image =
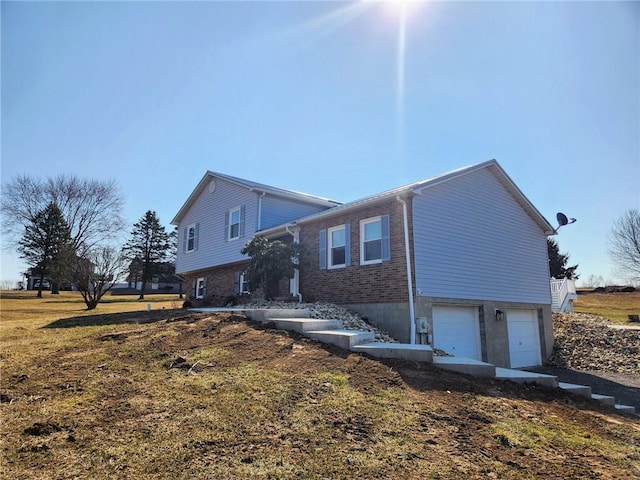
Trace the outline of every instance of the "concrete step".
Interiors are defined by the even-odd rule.
[[[615,405],[615,397],[606,395],[596,394],[592,394],[591,397],[594,400],[598,401],[604,405],[613,406]]]
[[[310,313],[308,309],[248,309],[244,311],[245,316],[254,321],[265,322],[275,318],[310,318]]]
[[[358,353],[364,353],[376,358],[390,358],[404,360],[423,362],[431,362],[433,353],[432,348],[428,345],[410,344],[392,343],[374,342],[352,346],[351,350]]]
[[[635,414],[637,409],[633,406],[619,404],[615,404],[614,407],[619,411],[625,413],[631,414]]]
[[[332,330],[342,329],[343,325],[341,321],[336,319],[323,319],[301,318],[272,318],[269,320],[274,322],[277,329],[283,330],[294,331],[300,333],[311,331]]]
[[[590,399],[592,392],[590,386],[580,385],[562,382],[558,383],[559,388],[575,394],[584,396]]]
[[[375,333],[358,330],[321,330],[319,331],[308,331],[304,332],[304,335],[320,342],[334,345],[346,350],[351,350],[352,347],[356,345],[373,342],[375,339]]]
[[[492,364],[483,362],[473,359],[461,357],[447,356],[433,356],[433,364],[437,367],[446,370],[481,377],[495,378],[496,374],[496,367]]]
[[[519,370],[496,367],[496,379],[502,380],[506,380],[521,384],[528,383],[533,383],[554,388],[559,387],[557,377],[550,375],[528,372]]]

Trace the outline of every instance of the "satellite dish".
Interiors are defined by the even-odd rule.
[[[559,228],[566,225],[571,224],[576,222],[576,218],[569,218],[564,214],[562,212],[558,212],[556,216],[558,223],[558,227],[555,229],[556,233]]]
[[[558,212],[556,216],[559,226],[563,226],[568,224],[569,221],[566,215],[561,212]]]

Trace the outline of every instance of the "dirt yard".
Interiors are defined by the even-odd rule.
[[[375,361],[287,333],[263,328],[233,314],[186,314],[178,309],[147,312],[86,316],[56,321],[36,330],[19,327],[3,335],[1,359],[2,477],[15,479],[120,478],[188,479],[199,478],[266,478],[422,479],[501,478],[606,479],[640,478],[640,422],[598,404],[554,390],[472,378],[413,363]]]

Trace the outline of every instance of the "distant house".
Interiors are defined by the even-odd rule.
[[[150,281],[147,282],[145,293],[183,293],[183,285],[180,277],[176,276],[175,265],[173,262],[161,262],[155,266],[155,272]],[[136,258],[130,262],[126,282],[117,283],[112,290],[112,294],[116,295],[121,294],[127,294],[140,293],[142,286],[142,261]]]
[[[249,260],[238,252],[253,235],[304,243],[311,252],[311,263],[290,281],[288,294],[308,301],[329,301],[352,308],[403,342],[427,343],[457,356],[470,357],[507,367],[539,365],[551,352],[553,343],[549,273],[546,238],[555,231],[546,219],[540,214],[494,159],[344,204],[317,197],[272,187],[208,171],[172,221],[180,230],[176,271],[185,277],[191,298],[212,301],[245,291],[242,273]]]
[[[39,271],[30,267],[24,274],[26,281],[26,290],[37,290],[40,288],[41,278],[42,280],[42,290],[51,290],[51,280],[50,276],[45,274],[43,279]]]

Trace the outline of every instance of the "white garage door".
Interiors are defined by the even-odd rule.
[[[507,312],[507,323],[509,343],[511,368],[540,365],[541,361],[540,340],[537,311],[529,309],[509,309]]]
[[[476,307],[440,306],[433,306],[433,337],[434,347],[445,351],[455,356],[470,358],[481,360],[481,352],[480,348],[478,316]]]

